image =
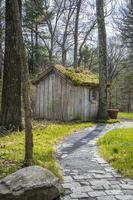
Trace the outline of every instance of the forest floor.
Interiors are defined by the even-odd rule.
[[[113,130],[120,128],[124,129],[127,128],[133,128],[133,121],[123,121],[116,124],[101,124],[91,128],[87,128],[65,139],[62,144],[58,145],[58,158],[60,162],[62,169],[64,177],[63,187],[65,191],[65,196],[61,198],[64,200],[90,200],[94,199],[101,200],[133,200],[133,180],[127,177],[125,177],[115,171],[111,165],[100,156],[97,144],[97,141],[107,133]]]

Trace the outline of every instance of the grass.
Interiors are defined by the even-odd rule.
[[[129,119],[133,120],[133,111],[132,113],[120,112],[118,114],[118,118],[123,119]]]
[[[98,120],[95,122],[105,124],[112,124],[121,122],[117,119],[109,119],[107,120]]]
[[[105,159],[110,163],[111,163],[114,168],[119,172],[122,174],[131,178],[133,178],[133,128],[128,128],[130,129],[120,129],[114,130],[110,132],[103,137],[99,139],[98,143],[100,152],[104,159]]]
[[[34,122],[33,128],[34,144],[34,159],[35,163],[33,164],[39,165],[46,168],[50,170],[57,176],[60,178],[62,177],[60,167],[56,158],[55,151],[56,153],[56,145],[60,143],[63,139],[66,135],[67,136],[80,129],[93,126],[93,124],[91,123],[59,123],[54,123]],[[16,132],[4,137],[0,137],[0,178],[12,173],[18,169],[22,167],[24,158],[24,133],[22,132],[23,133]]]

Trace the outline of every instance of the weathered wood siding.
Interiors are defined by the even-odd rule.
[[[87,121],[96,117],[98,109],[98,97],[97,97],[97,101],[92,101],[90,100],[91,92],[92,88],[91,90],[89,87],[78,86],[74,86],[68,81],[53,73],[50,73],[44,80],[40,81],[36,88],[35,102],[34,117],[40,119],[58,120],[69,121],[76,120]],[[98,90],[97,92],[97,96],[98,96]]]

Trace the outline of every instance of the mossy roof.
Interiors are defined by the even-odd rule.
[[[92,86],[96,87],[97,86],[98,88],[99,84],[99,80],[98,75],[93,73],[90,71],[79,68],[75,69],[71,67],[72,68],[68,67],[70,68],[65,68],[64,66],[60,65],[55,65],[53,66],[52,66],[47,69],[41,73],[37,75],[37,76],[33,81],[32,80],[33,84],[37,84],[47,76],[50,72],[54,71],[58,73],[63,75],[66,79],[70,80],[74,85],[79,86]]]

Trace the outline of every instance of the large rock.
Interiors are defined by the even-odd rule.
[[[38,166],[33,166],[21,169],[14,173],[8,176],[1,180],[0,181],[0,200],[54,200],[58,198],[59,198],[59,191],[60,185],[58,180],[50,171],[45,169]]]

